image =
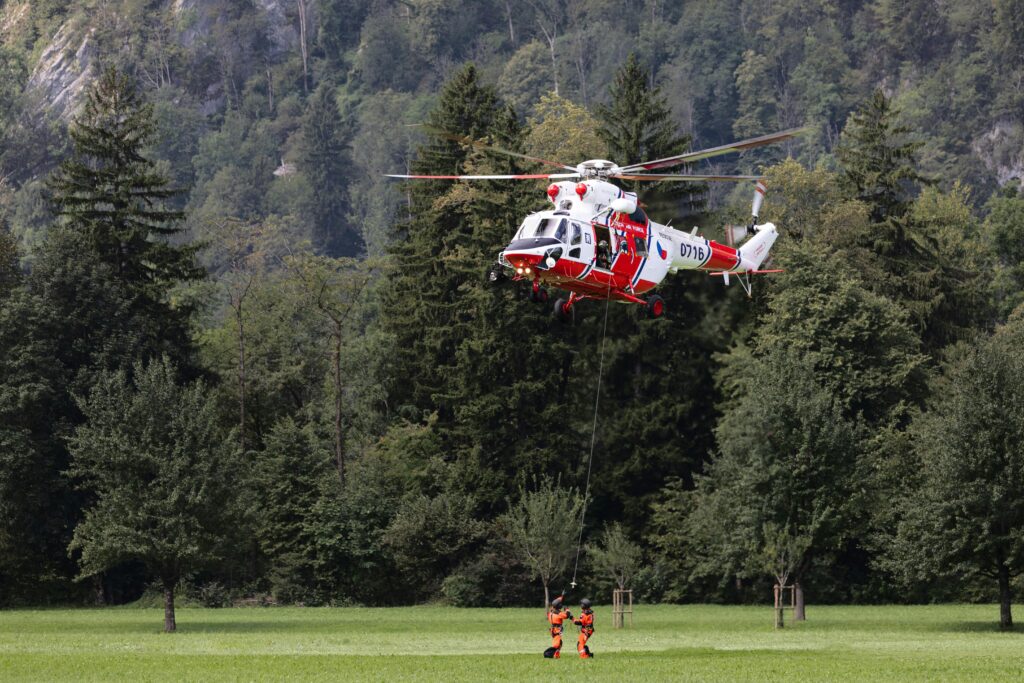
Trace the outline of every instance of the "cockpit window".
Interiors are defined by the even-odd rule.
[[[564,243],[568,243],[572,234],[573,244],[579,244],[581,228],[575,224],[570,224],[568,220],[564,218],[552,217],[539,219],[535,218],[525,220],[518,230],[516,239],[539,237],[553,237]]]
[[[631,213],[629,217],[632,222],[638,224],[642,225],[646,225],[647,221],[647,217],[645,213],[642,208],[638,205],[635,212]]]
[[[554,231],[554,237],[563,243],[567,241],[568,233],[568,225],[566,219],[562,219],[559,223],[557,227]]]
[[[574,222],[572,225],[572,230],[571,245],[579,245],[581,242],[581,226],[577,223]]]

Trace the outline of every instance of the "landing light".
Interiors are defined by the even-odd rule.
[[[529,267],[527,267],[524,269],[524,273],[526,274],[530,274],[531,270]]]
[[[522,267],[517,267],[516,270],[517,274],[523,274],[524,270]]]

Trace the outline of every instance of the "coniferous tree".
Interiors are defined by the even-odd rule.
[[[303,141],[301,149],[301,167],[312,187],[313,205],[314,243],[331,256],[356,256],[363,250],[363,239],[349,219],[351,215],[348,193],[348,178],[352,164],[348,148],[348,132],[335,100],[335,89],[327,81],[318,87],[311,97],[302,123]]]
[[[870,206],[873,222],[882,223],[889,219],[902,217],[908,211],[913,190],[925,179],[916,170],[916,154],[922,144],[905,139],[911,129],[898,123],[899,111],[893,108],[891,101],[880,90],[875,92],[847,122],[837,153],[842,169],[842,181],[849,193]]]
[[[635,53],[631,53],[617,72],[609,90],[610,104],[596,106],[596,115],[602,126],[597,131],[600,138],[606,143],[611,160],[622,166],[665,157],[685,152],[691,142],[689,136],[679,134],[665,97],[659,87],[652,86],[650,71],[640,64]],[[674,210],[681,208],[691,211],[698,210],[704,204],[697,187],[690,184],[628,181],[629,189],[641,193],[655,209]],[[674,199],[678,206],[671,206],[670,201]]]
[[[20,280],[20,274],[17,261],[17,250],[15,241],[7,229],[5,222],[0,217],[0,302],[6,297]]]
[[[964,187],[958,186],[945,198],[933,192],[914,198],[919,186],[930,182],[917,171],[916,153],[921,144],[906,140],[910,129],[898,123],[899,113],[883,93],[878,91],[848,120],[837,153],[841,166],[840,182],[848,194],[868,206],[871,219],[870,229],[857,236],[860,247],[872,252],[875,276],[866,281],[875,291],[891,298],[906,308],[928,351],[934,353],[951,342],[970,337],[969,325],[988,319],[976,272],[981,269],[976,256],[983,248],[976,240],[976,229],[961,216],[966,209]]]
[[[170,240],[180,233],[182,213],[168,202],[178,193],[142,152],[154,134],[152,107],[141,99],[129,77],[110,68],[88,89],[83,107],[70,129],[74,152],[51,177],[49,185],[56,213],[62,218],[60,229],[75,234],[77,243],[93,255],[97,263],[106,268],[115,285],[123,289],[130,302],[130,310],[152,353],[165,352],[180,360],[189,346],[187,330],[189,309],[168,304],[168,290],[180,282],[199,278],[203,274],[194,264],[195,247],[175,244]]]
[[[459,205],[435,203],[438,197],[451,189],[451,183],[444,181],[418,181],[409,188],[412,218],[406,227],[408,235],[405,240],[398,240],[391,249],[395,269],[389,275],[391,285],[384,302],[382,325],[394,338],[389,375],[397,379],[389,389],[391,407],[407,418],[419,420],[436,410],[446,422],[451,419],[452,406],[435,403],[434,397],[442,388],[444,369],[452,364],[457,337],[451,333],[450,326],[459,307],[457,292],[461,277],[450,272],[445,257],[453,248],[467,240],[474,229]],[[420,149],[413,171],[418,174],[459,174],[469,151],[444,135],[479,139],[487,133],[497,112],[497,100],[492,88],[479,84],[475,68],[470,64],[458,72],[444,87],[437,106],[430,114],[429,124],[442,135],[430,134],[430,141]]]
[[[656,292],[669,303],[670,314],[660,320],[646,320],[636,307],[611,304],[605,353],[599,445],[595,452],[594,469],[602,474],[594,483],[592,504],[598,512],[594,519],[620,515],[630,530],[639,533],[649,519],[651,499],[670,476],[690,480],[712,446],[713,404],[712,354],[721,349],[722,338],[705,317],[718,306],[722,292],[706,281],[694,281],[692,275],[680,274],[669,276]],[[610,106],[598,108],[599,134],[608,145],[611,157],[619,165],[677,155],[688,147],[688,138],[677,134],[665,99],[657,88],[650,87],[650,75],[632,54],[618,72],[609,90]],[[653,216],[661,220],[679,219],[681,212],[697,210],[704,204],[691,184],[644,183],[633,186],[642,202],[652,202],[652,215],[660,208],[666,216]],[[593,400],[599,368],[600,326],[586,330],[579,346],[587,349],[580,374],[590,380],[576,398],[583,405]],[[604,303],[595,308],[596,316],[604,316]],[[682,447],[677,439],[680,434],[688,435]]]

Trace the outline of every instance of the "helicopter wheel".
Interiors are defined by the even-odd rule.
[[[555,317],[561,322],[566,323],[571,322],[574,318],[574,310],[569,303],[569,301],[563,298],[559,298],[555,303],[553,312]]]
[[[646,305],[646,309],[649,317],[653,319],[659,318],[663,316],[666,310],[666,306],[664,300],[659,295],[653,295],[647,299]]]
[[[486,276],[488,282],[495,285],[506,278],[503,268],[499,265],[493,265],[488,270]]]
[[[548,292],[545,288],[541,287],[531,292],[531,300],[535,303],[539,303],[543,304],[548,302],[549,298]]]

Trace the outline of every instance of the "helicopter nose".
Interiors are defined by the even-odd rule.
[[[508,261],[518,274],[528,274],[533,271],[543,258],[543,254],[530,251],[514,250],[503,251],[504,258]]]

